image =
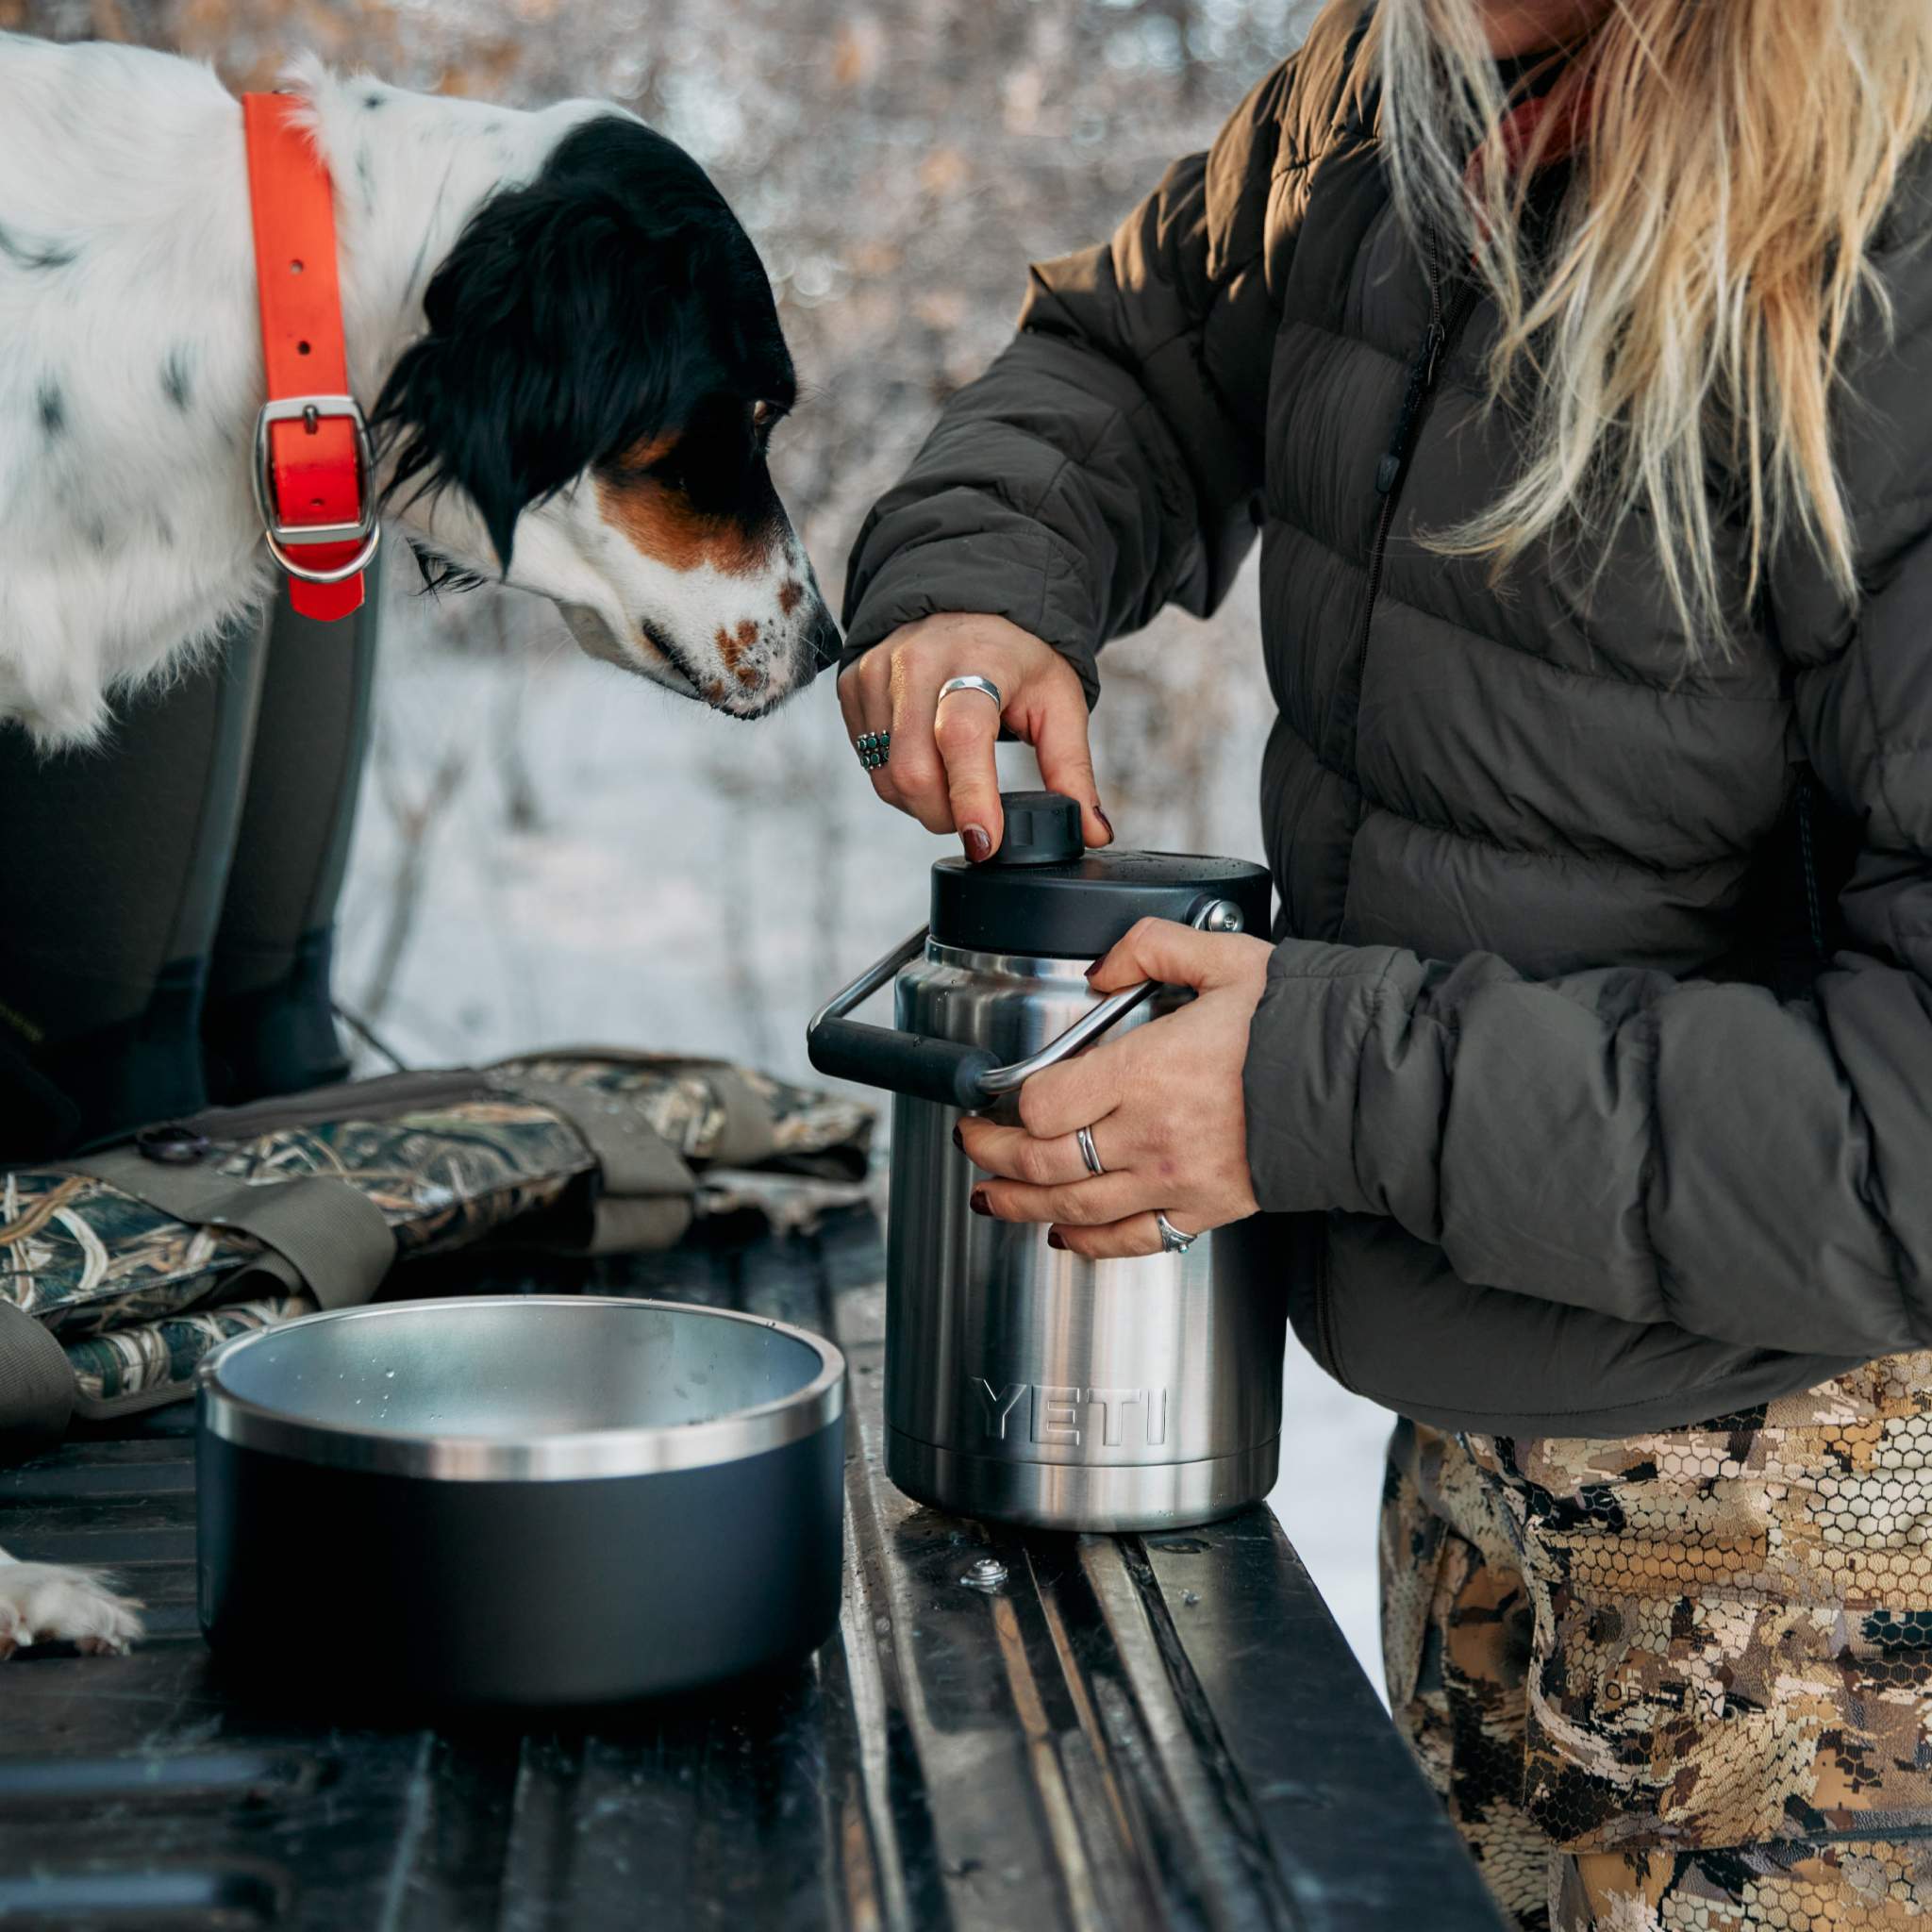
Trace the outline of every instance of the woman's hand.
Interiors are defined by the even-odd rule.
[[[1271,946],[1253,936],[1204,934],[1173,921],[1141,920],[1089,974],[1096,991],[1112,992],[1150,978],[1197,989],[1195,1001],[1032,1077],[1020,1091],[1020,1128],[969,1116],[959,1124],[959,1143],[977,1167],[993,1176],[974,1191],[974,1210],[1014,1222],[1050,1223],[1049,1243],[1095,1259],[1155,1254],[1161,1249],[1157,1209],[1182,1234],[1195,1234],[1257,1211],[1247,1161],[1242,1079],[1251,1019],[1264,988]],[[1088,1126],[1105,1174],[1091,1176],[1075,1138],[1079,1127]]]
[[[958,832],[968,858],[978,863],[997,850],[1004,833],[994,751],[1001,721],[1036,749],[1044,786],[1080,803],[1086,844],[1110,843],[1113,832],[1098,802],[1088,740],[1089,711],[1078,674],[1054,647],[1001,617],[942,613],[902,627],[859,658],[839,679],[839,695],[849,737],[891,731],[889,762],[869,774],[880,798],[917,818],[929,831]],[[940,689],[948,679],[968,674],[988,678],[1001,692],[1000,708],[977,691],[955,691],[940,701]]]

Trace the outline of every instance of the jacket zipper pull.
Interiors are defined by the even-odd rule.
[[[1441,354],[1446,344],[1447,335],[1446,325],[1441,319],[1430,323],[1425,330],[1422,351],[1422,369],[1420,389],[1424,394],[1433,388]]]
[[[1423,401],[1433,385],[1447,332],[1440,320],[1430,320],[1411,362],[1399,411],[1388,447],[1379,461],[1375,475],[1376,492],[1385,497],[1391,492],[1402,473]]]

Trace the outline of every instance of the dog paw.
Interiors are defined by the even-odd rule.
[[[120,1654],[142,1635],[140,1601],[114,1592],[100,1573],[63,1565],[18,1562],[0,1565],[0,1661],[33,1644],[70,1641],[85,1655]]]

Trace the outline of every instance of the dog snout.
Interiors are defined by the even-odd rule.
[[[703,685],[703,696],[715,708],[742,718],[764,716],[811,683],[824,669],[838,662],[842,647],[842,632],[813,582],[802,596],[780,597],[782,616],[742,621],[733,628],[720,627],[715,639],[725,675]]]

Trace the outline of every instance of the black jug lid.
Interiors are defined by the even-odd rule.
[[[1265,938],[1269,933],[1270,882],[1266,868],[1249,861],[1183,854],[1103,849],[1084,850],[1079,808],[1074,800],[1047,791],[1002,793],[1005,829],[1000,849],[977,866],[961,858],[943,858],[933,867],[930,923],[934,941],[958,949],[1065,958],[1095,958],[1108,951],[1141,918],[1150,916],[1188,923],[1211,900],[1229,900],[1241,911],[1243,930]]]

